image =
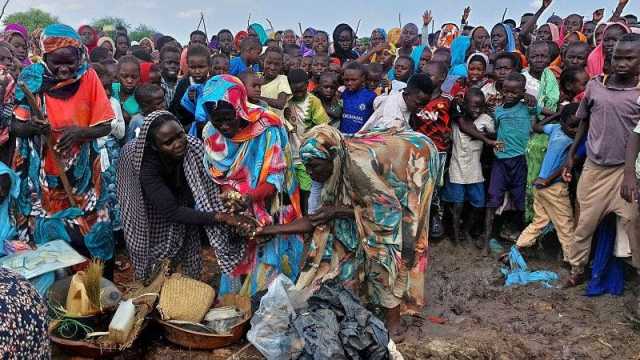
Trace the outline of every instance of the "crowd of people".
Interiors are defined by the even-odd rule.
[[[255,23],[235,34],[225,28],[209,38],[202,30],[193,31],[185,47],[171,36],[159,34],[132,43],[125,29],[117,28],[113,38],[90,26],[52,25],[30,32],[20,24],[7,24],[0,42],[0,225],[0,255],[63,238],[80,254],[105,261],[107,278],[122,264],[115,262],[115,252],[127,252],[137,279],[150,279],[167,258],[175,270],[197,279],[202,276],[202,246],[210,244],[220,270],[218,294],[256,295],[281,273],[307,287],[335,278],[355,291],[366,288],[361,299],[385,310],[385,321],[393,338],[402,338],[401,315],[420,312],[425,303],[425,280],[430,238],[448,237],[452,243],[471,243],[488,256],[490,239],[500,236],[522,250],[532,247],[541,236],[555,232],[564,260],[572,269],[562,285],[569,288],[585,282],[595,231],[626,248],[635,268],[640,269],[640,229],[636,161],[640,146],[640,27],[634,14],[622,15],[628,0],[621,0],[608,20],[601,8],[588,17],[576,14],[540,20],[553,0],[543,0],[539,10],[486,27],[470,23],[471,8],[465,8],[461,22],[446,23],[433,32],[431,11],[423,13],[421,27],[413,23],[387,30],[375,28],[365,44],[347,23],[336,26],[332,34],[318,29],[276,31]],[[612,213],[619,226],[605,226]],[[18,312],[42,310],[25,307]]]

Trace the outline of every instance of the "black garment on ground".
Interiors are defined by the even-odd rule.
[[[308,300],[308,307],[300,311],[293,323],[300,336],[306,341],[303,353],[299,359],[311,360],[330,359],[335,360],[344,359],[361,360],[359,359],[383,360],[389,358],[388,348],[389,338],[388,332],[383,322],[362,306],[355,296],[336,281],[330,281],[323,284],[321,288]]]
[[[144,160],[142,163],[140,173],[140,181],[145,197],[152,205],[158,209],[161,214],[167,221],[190,225],[207,225],[211,226],[219,224],[215,221],[214,213],[202,212],[194,209],[195,203],[193,194],[187,183],[183,167],[181,163],[168,161],[161,158],[157,151],[150,149],[145,149]]]

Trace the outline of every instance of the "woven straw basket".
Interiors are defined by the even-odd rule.
[[[173,274],[170,278],[165,281],[161,291],[158,310],[163,320],[175,320],[188,321],[197,323],[201,322],[213,303],[215,296],[215,292],[213,288],[207,284],[178,274]]]

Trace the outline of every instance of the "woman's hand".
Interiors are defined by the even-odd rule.
[[[32,116],[31,121],[26,122],[27,127],[29,132],[29,136],[49,135],[51,129],[49,124],[43,120],[36,117],[37,116]]]
[[[235,213],[243,211],[250,207],[251,199],[246,195],[241,194],[234,190],[229,191],[221,193],[221,198],[224,204],[230,211]]]
[[[254,238],[257,234],[257,230],[259,226],[258,221],[246,215],[236,214],[219,213],[215,216],[217,220],[230,226],[234,228],[238,234],[245,237]]]
[[[316,226],[327,223],[336,217],[337,208],[333,206],[323,206],[313,214],[309,214],[309,219],[314,227]]]
[[[62,135],[55,146],[55,151],[60,152],[65,152],[71,149],[73,145],[82,141],[85,136],[85,129],[77,126],[71,126],[62,130]]]

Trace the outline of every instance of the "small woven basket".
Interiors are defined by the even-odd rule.
[[[173,274],[170,278],[165,281],[161,291],[158,310],[163,320],[179,320],[200,323],[212,305],[215,297],[215,292],[213,288],[207,284],[178,274]]]

